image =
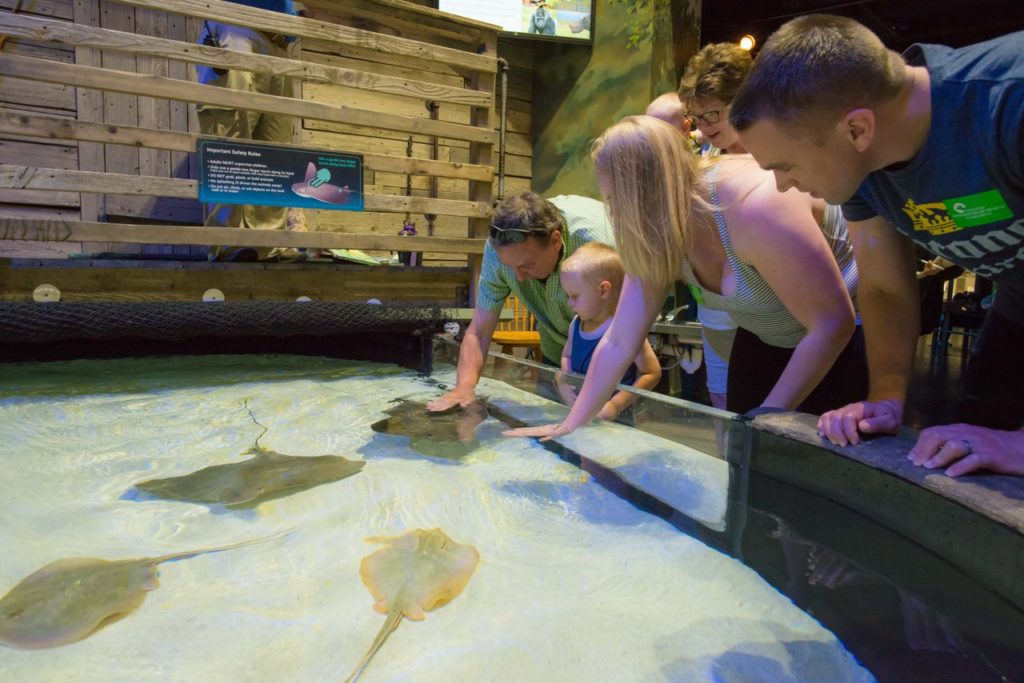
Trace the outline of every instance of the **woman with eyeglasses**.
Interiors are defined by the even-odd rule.
[[[706,46],[690,59],[680,83],[679,97],[685,108],[691,129],[698,131],[705,141],[715,149],[710,152],[745,153],[738,134],[728,121],[728,111],[732,100],[753,64],[750,53],[731,43],[715,43]]]
[[[698,158],[673,126],[650,116],[631,116],[610,128],[595,142],[592,151],[600,187],[613,222],[617,244],[627,273],[614,320],[594,353],[587,378],[570,413],[562,424],[511,432],[517,436],[551,436],[565,434],[586,423],[598,410],[636,354],[673,283],[683,279],[701,304],[728,312],[739,327],[729,360],[727,408],[738,413],[764,409],[798,410],[817,414],[848,403],[848,397],[867,395],[867,375],[862,333],[856,325],[854,303],[857,275],[845,222],[836,208],[798,191],[778,192],[772,175],[746,155],[725,155],[708,159]]]
[[[475,389],[505,301],[513,293],[535,317],[540,339],[542,362],[559,367],[570,323],[574,316],[558,276],[561,263],[585,243],[595,241],[614,246],[613,232],[604,205],[596,200],[580,196],[562,195],[546,199],[533,192],[524,192],[506,197],[495,208],[483,257],[474,314],[461,343],[455,388],[427,405],[430,411],[444,411],[457,405],[468,406],[476,400]]]

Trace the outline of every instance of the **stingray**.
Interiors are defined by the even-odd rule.
[[[148,592],[159,586],[157,564],[269,541],[283,534],[222,546],[145,558],[112,561],[94,558],[71,558],[54,561],[31,574],[16,585],[0,600],[0,644],[21,649],[44,649],[70,644],[84,639],[105,626],[126,616],[140,606]]]
[[[428,411],[425,402],[399,399],[384,411],[390,416],[372,424],[371,429],[376,432],[406,436],[410,439],[410,448],[422,454],[453,460],[460,460],[474,450],[479,445],[474,433],[475,428],[488,415],[488,405],[482,400],[465,407],[455,406],[445,411],[435,412]]]
[[[423,621],[426,612],[444,606],[460,594],[470,579],[479,561],[479,554],[475,547],[456,543],[440,529],[416,529],[396,537],[370,537],[367,542],[385,544],[385,547],[365,557],[360,566],[361,578],[375,600],[374,610],[388,616],[368,650],[346,682],[350,683],[358,678],[392,632],[396,630],[404,616],[414,621]]]
[[[289,456],[256,446],[245,453],[254,457],[242,462],[210,466],[182,476],[148,480],[135,484],[136,488],[162,498],[205,504],[221,504],[230,509],[251,508],[264,502],[343,479],[357,473],[365,466],[365,462],[332,455],[308,457]]]
[[[182,476],[148,480],[134,484],[136,488],[162,498],[205,504],[221,504],[230,509],[251,508],[268,501],[346,478],[360,472],[366,463],[333,455],[305,457],[285,455],[260,447],[258,441],[267,430],[262,431],[253,448],[243,454],[256,456],[241,462],[210,466]]]

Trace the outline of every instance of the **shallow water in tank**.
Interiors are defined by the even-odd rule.
[[[834,636],[749,569],[620,498],[534,441],[502,438],[506,423],[489,416],[474,428],[477,448],[458,461],[417,453],[408,437],[372,431],[394,399],[428,400],[455,377],[451,367],[439,367],[430,379],[396,366],[292,356],[218,356],[19,364],[0,367],[0,489],[0,595],[50,561],[73,557],[116,559],[161,555],[288,533],[269,542],[162,564],[159,583],[137,610],[77,643],[35,652],[0,646],[0,680],[271,680],[336,681],[352,672],[384,621],[359,577],[360,560],[378,548],[364,539],[433,527],[478,550],[481,560],[463,593],[419,622],[403,621],[362,675],[362,681],[657,681],[661,680],[860,681],[872,679]],[[266,427],[260,446],[296,457],[332,454],[367,461],[360,474],[241,510],[138,496],[134,483],[242,460],[262,431],[253,418]],[[610,423],[585,430],[572,446],[584,454],[591,447],[639,481],[662,486],[677,508],[713,527],[724,511],[725,464],[680,445]],[[479,391],[508,415],[557,419],[563,407],[486,378]]]

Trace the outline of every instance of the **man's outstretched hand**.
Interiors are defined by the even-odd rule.
[[[476,402],[477,398],[473,389],[459,389],[457,388],[427,403],[427,410],[431,412],[443,412],[458,406],[466,407]]]

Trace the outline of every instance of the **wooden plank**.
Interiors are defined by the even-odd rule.
[[[466,79],[453,71],[433,63],[418,63],[408,64],[409,60],[403,59],[394,64],[381,60],[382,56],[371,51],[333,44],[327,44],[320,41],[305,40],[302,44],[303,58],[305,63],[321,64],[328,67],[361,71],[401,79],[407,79],[458,88],[466,88]]]
[[[497,55],[507,60],[512,68],[530,70],[534,69],[534,57],[537,51],[536,43],[517,39],[511,39],[500,35],[497,42]]]
[[[307,119],[303,122],[305,131],[325,132],[347,136],[359,136],[369,138],[375,138],[384,141],[391,154],[397,154],[405,151],[405,145],[410,134],[376,128],[356,126],[345,124]],[[449,150],[447,154],[441,154],[442,158],[452,161],[468,163],[468,155],[469,143],[448,138],[438,138],[441,151]],[[415,152],[430,143],[431,137],[413,134],[413,143],[417,146],[414,152],[414,156],[422,156]],[[398,146],[391,143],[400,143]]]
[[[73,191],[106,194],[126,194],[194,199],[198,197],[198,180],[54,169],[49,169],[7,164],[0,164],[0,188],[52,191]],[[428,198],[364,194],[364,206],[367,211],[430,213],[445,215],[485,218],[490,215],[490,203]]]
[[[481,30],[477,28],[452,28],[451,23],[443,21],[432,25],[425,22],[419,17],[411,19],[398,15],[392,10],[384,10],[375,0],[369,3],[358,0],[347,0],[343,3],[334,2],[322,5],[313,0],[309,3],[303,3],[306,8],[305,16],[340,24],[356,26],[377,33],[395,35],[436,44],[442,44],[438,39],[454,46],[464,47],[468,44],[474,46],[480,42]]]
[[[138,100],[138,127],[162,130],[169,130],[170,120],[168,101],[141,96]],[[165,39],[167,32],[167,14],[139,8],[136,12],[136,31],[140,34],[139,39],[151,44]],[[139,167],[141,175],[171,176],[169,152],[155,149],[139,149]],[[138,73],[169,76],[169,64],[167,59],[138,54],[136,58]]]
[[[83,245],[79,242],[56,243],[50,242],[0,241],[0,259],[17,258],[21,259],[28,258],[50,259],[65,258],[83,252]],[[8,291],[0,294],[0,300],[5,296],[9,296],[8,301],[22,300],[15,291]],[[31,300],[31,291],[25,293],[25,300]]]
[[[532,176],[532,158],[507,153],[505,163],[505,171],[506,175],[518,176],[523,177],[528,177]]]
[[[11,106],[41,109],[75,111],[75,94],[72,86],[61,83],[39,83],[32,80],[17,78],[0,78],[3,86],[0,90],[0,102]],[[33,59],[43,64],[57,64],[48,60],[25,57],[11,57],[17,59]]]
[[[95,89],[75,88],[77,117],[80,121],[103,122],[103,92]],[[81,143],[78,150],[78,169],[84,171],[101,172],[105,169],[104,162],[105,156],[103,144]],[[74,21],[76,25],[99,26],[100,22],[99,9],[99,0],[73,0],[73,11]],[[80,196],[80,219],[84,221],[96,221],[106,216],[102,196],[82,192]],[[100,50],[86,48],[75,48],[75,62],[80,65],[89,66],[101,66]]]
[[[509,106],[506,117],[507,132],[518,133],[532,138],[532,117],[529,111],[519,111]],[[510,105],[514,102],[510,99],[509,103]]]
[[[151,34],[157,30],[155,12],[139,9],[145,25],[137,28],[138,33],[111,30],[18,15],[0,14],[0,33],[39,40],[45,40],[76,47],[90,47],[156,58],[166,58],[201,64],[288,76],[313,81],[389,93],[405,97],[487,107],[493,105],[493,94],[475,90],[333,66],[253,53],[245,53],[162,38],[167,29],[165,16],[158,37]],[[148,68],[139,72],[167,75],[166,63],[160,71],[149,70],[149,62],[139,62]]]
[[[465,17],[454,15],[435,9],[432,3],[426,5],[396,0],[373,0],[372,4],[365,2],[357,2],[361,7],[375,8],[377,14],[396,15],[415,20],[421,25],[442,27],[461,26],[460,32],[466,36],[465,42],[477,43],[487,34],[495,34],[500,30],[499,26]],[[330,11],[336,10],[338,3],[334,0],[310,0],[302,4],[308,8],[320,8]]]
[[[491,213],[490,200],[484,201],[465,201],[427,198],[423,197],[412,197],[381,195],[365,195],[364,200],[366,210],[400,213],[408,212],[413,213],[428,213],[442,215],[471,217],[487,222]]]
[[[195,105],[177,100],[168,100],[168,110],[171,130],[184,132],[193,131],[198,132],[198,121],[194,111]],[[182,42],[196,42],[199,31],[199,20],[192,18],[186,18],[172,13],[168,18],[168,37]],[[176,177],[195,177],[199,174],[195,154],[175,151],[171,150],[171,173]],[[169,65],[168,76],[178,80],[195,81],[195,71],[192,65],[173,59]],[[194,27],[190,26],[190,22],[196,23]]]
[[[32,135],[43,138],[100,142],[194,153],[199,135],[174,131],[163,131],[76,121],[64,118],[19,113],[0,107],[0,133]],[[324,149],[364,154],[364,167],[368,170],[428,175],[487,181],[494,177],[493,169],[489,167],[416,158],[410,158],[365,153],[360,149],[345,145],[324,144]],[[227,138],[210,137],[206,139],[231,141]],[[295,145],[296,150],[309,148]]]
[[[515,154],[527,157],[532,157],[533,148],[530,136],[518,133],[514,133],[506,131],[506,153],[511,154]]]
[[[68,21],[72,20],[73,15],[72,8],[66,0],[31,0],[21,2],[18,11],[21,13],[38,15],[62,19]],[[0,0],[0,9],[8,11],[13,11],[19,4],[18,0]]]
[[[81,87],[91,87],[119,93],[128,93],[223,106],[227,108],[253,110],[366,126],[372,126],[424,135],[435,135],[488,144],[494,143],[494,131],[484,128],[362,110],[263,94],[235,91],[161,77],[51,62],[31,58],[0,54],[0,76],[31,79],[49,83],[68,83]]]
[[[396,235],[372,235],[272,230],[252,230],[237,228],[122,224],[52,220],[30,220],[6,217],[6,212],[0,209],[0,240],[108,242],[121,242],[141,244],[232,244],[241,246],[268,247],[350,248],[391,251],[425,251],[482,254],[486,239],[426,237],[403,237]]]
[[[105,198],[106,213],[110,216],[155,220],[165,222],[192,224],[199,224],[203,222],[202,204],[196,199],[189,199],[166,197],[144,196],[130,196],[115,194],[107,194]]]
[[[138,90],[113,90],[105,89],[103,96],[103,122],[133,126],[138,126]],[[106,146],[105,151],[105,168],[106,172],[136,175],[140,173],[139,162],[139,150],[120,146]],[[102,8],[102,24],[107,27],[135,33],[135,9],[118,3],[103,3]],[[135,73],[137,68],[135,55],[103,50],[101,54],[102,72],[113,73]]]
[[[0,187],[6,188],[51,191],[75,191],[105,194],[110,193],[133,194],[150,196],[193,197],[198,196],[197,181],[191,180],[122,174],[41,168],[8,164],[0,164]]]
[[[54,220],[65,221],[77,220],[78,210],[73,210],[43,206],[11,205],[0,205],[0,217],[11,220],[23,220],[27,221],[36,220],[50,221]]]
[[[60,207],[79,207],[79,194],[75,192],[48,192],[44,194],[33,190],[5,189],[0,189],[0,204],[21,204]]]
[[[31,160],[35,165],[67,170],[77,169],[77,150],[75,146],[32,142],[0,139],[0,164],[16,163]]]
[[[193,16],[305,38],[313,38],[371,48],[383,53],[402,55],[408,58],[446,63],[486,73],[493,73],[497,70],[496,58],[456,49],[441,47],[316,20],[290,16],[281,13],[247,7],[217,0],[205,0],[200,3],[189,0],[119,0],[125,4]]]
[[[4,46],[4,51],[14,54],[34,57],[67,63],[75,62],[73,51],[48,44],[39,43],[20,38],[16,40],[8,41]],[[5,16],[0,13],[0,17]]]
[[[304,48],[318,57],[311,57],[311,61],[320,61],[320,56],[336,56],[343,59],[363,61],[365,70],[376,69],[376,65],[382,65],[394,69],[406,69],[417,72],[416,79],[464,86],[467,82],[467,76],[460,70],[444,63],[410,60],[402,55],[389,55],[369,48],[332,42],[303,39]],[[389,73],[382,69],[381,73]]]
[[[0,268],[0,301],[30,301],[32,290],[40,283],[50,283],[60,288],[62,301],[200,301],[204,292],[211,288],[221,289],[227,301],[293,301],[301,295],[319,301],[365,301],[371,297],[387,301],[422,301],[454,305],[459,303],[458,296],[468,285],[468,274],[452,269],[377,267],[324,264],[301,265],[283,264],[178,263],[127,262],[109,266],[110,261],[94,260],[72,267],[47,267],[45,260],[40,267]]]
[[[345,102],[347,106],[357,109],[382,112],[418,119],[427,119],[429,113],[423,101],[397,97],[391,94],[318,83],[307,83],[304,92],[307,101],[322,102]],[[440,106],[439,117],[440,121],[464,125],[470,125],[471,108],[464,105],[445,103]]]
[[[467,265],[471,275],[471,289],[469,293],[469,305],[476,306],[477,290],[482,264],[482,254],[473,254],[468,256]],[[490,165],[494,163],[494,148],[488,145],[471,144],[469,152],[469,162],[475,164]],[[493,196],[492,191],[493,183],[474,182],[470,181],[469,198],[476,201],[490,203]],[[472,109],[473,124],[494,129],[495,114],[494,110]],[[473,219],[469,221],[468,234],[470,238],[485,238],[488,233],[489,219]],[[483,90],[494,91],[496,73],[478,73],[474,75],[472,85]],[[497,42],[497,34],[491,34],[484,46],[485,51],[492,55],[496,54]]]

